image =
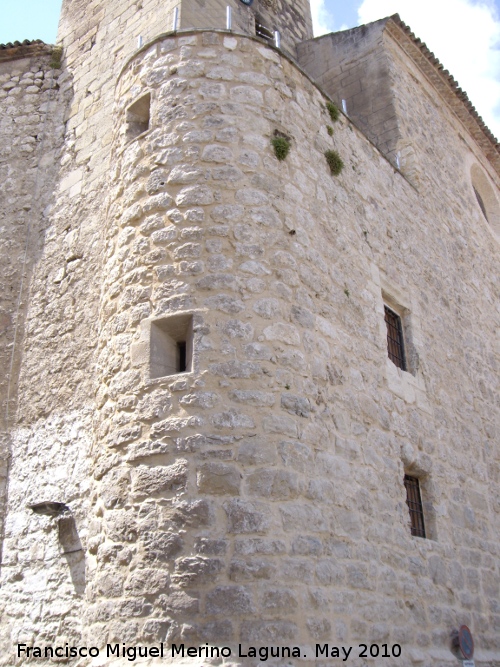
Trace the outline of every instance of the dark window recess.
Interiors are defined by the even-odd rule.
[[[150,378],[157,378],[192,371],[193,330],[192,325],[192,315],[182,315],[175,315],[164,319],[153,321],[151,325],[150,354]]]
[[[182,373],[186,371],[186,342],[177,342],[178,354],[178,373]]]
[[[391,360],[398,367],[406,371],[406,364],[404,350],[404,345],[401,318],[394,312],[386,306],[384,306],[385,314],[385,320],[387,328],[387,335],[388,355]]]
[[[404,483],[407,497],[406,501],[409,509],[411,530],[411,535],[425,538],[426,536],[425,531],[423,509],[420,492],[419,479],[405,474],[404,479]]]
[[[255,22],[255,30],[256,36],[267,40],[274,41],[274,31],[264,25],[263,24],[260,19],[256,17]]]
[[[129,107],[126,113],[126,135],[127,141],[130,141],[149,129],[150,119],[150,112],[151,96],[149,93],[140,98]]]
[[[481,196],[474,186],[473,188],[479,205],[479,206],[486,220],[488,221],[488,218],[485,205]]]

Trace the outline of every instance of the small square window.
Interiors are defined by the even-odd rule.
[[[150,347],[150,378],[158,378],[191,371],[192,365],[193,315],[177,315],[151,322]]]
[[[149,93],[136,100],[127,110],[126,115],[126,137],[127,141],[131,141],[149,129],[150,119],[151,94]]]
[[[424,521],[423,505],[422,504],[419,479],[416,477],[405,474],[404,479],[404,483],[406,491],[406,502],[408,506],[410,518],[411,534],[414,536],[425,538],[426,537]]]
[[[387,306],[384,305],[385,319],[387,330],[387,342],[389,359],[398,367],[405,371],[407,370],[404,345],[403,331],[401,317]]]

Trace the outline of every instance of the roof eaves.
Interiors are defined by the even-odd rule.
[[[0,62],[3,62],[41,54],[50,54],[54,47],[45,43],[41,40],[25,40],[21,42],[18,41],[0,44]]]
[[[488,158],[500,175],[500,144],[478,113],[465,92],[450,73],[429,49],[411,30],[401,19],[397,13],[386,22],[386,28],[405,51],[428,77],[433,84],[448,102],[453,110],[485,152]],[[414,47],[407,49],[402,43],[402,33],[406,38],[406,43]]]

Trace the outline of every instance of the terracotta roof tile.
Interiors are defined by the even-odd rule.
[[[21,42],[17,41],[3,44],[0,44],[0,62],[4,62],[42,54],[50,54],[54,47],[45,43],[41,40],[25,40]]]
[[[4,44],[0,44],[0,50],[11,49],[22,46],[28,46],[38,44],[46,44],[41,40],[25,40],[21,42],[17,41],[11,43],[11,42]]]

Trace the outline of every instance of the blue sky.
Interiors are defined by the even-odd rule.
[[[399,12],[401,17],[435,54],[460,84],[495,135],[500,138],[500,0],[311,0],[311,4],[316,34],[349,28]],[[40,39],[49,43],[55,43],[61,0],[0,0],[0,43],[28,39]]]

